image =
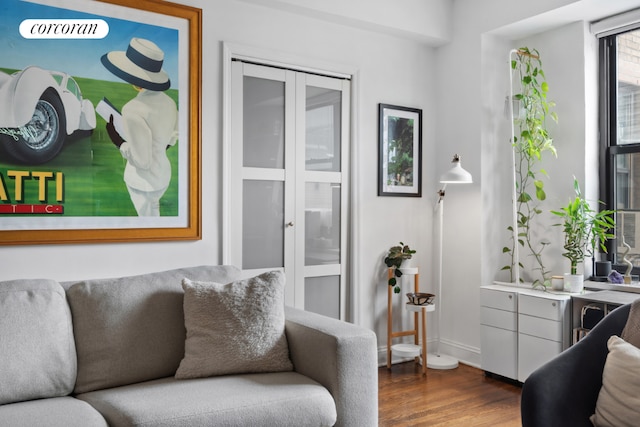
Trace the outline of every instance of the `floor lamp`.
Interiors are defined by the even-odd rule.
[[[460,158],[456,153],[452,159],[453,166],[450,170],[444,173],[440,178],[440,183],[444,185],[438,192],[438,199],[433,211],[439,209],[439,265],[437,285],[438,285],[438,293],[437,298],[439,299],[437,313],[438,318],[437,325],[438,330],[436,348],[436,352],[427,354],[427,367],[433,369],[455,369],[458,365],[458,360],[452,357],[440,354],[440,344],[441,314],[443,306],[442,281],[443,259],[442,255],[443,251],[443,219],[445,188],[449,184],[465,184],[472,183],[472,175],[461,167]]]

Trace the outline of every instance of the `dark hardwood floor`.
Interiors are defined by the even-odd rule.
[[[378,371],[379,385],[379,427],[404,426],[457,426],[472,427],[521,426],[520,415],[520,404],[521,386],[485,376],[484,371],[461,363],[458,368],[451,370],[438,370],[428,369],[426,378],[422,376],[420,366],[413,362],[392,365],[391,370],[381,366]]]

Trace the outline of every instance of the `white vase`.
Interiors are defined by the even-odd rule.
[[[415,260],[412,256],[412,258],[406,259],[403,260],[401,264],[401,268],[413,268],[415,265]]]
[[[584,287],[584,274],[576,274],[564,273],[564,291],[572,293],[579,293],[583,291]]]

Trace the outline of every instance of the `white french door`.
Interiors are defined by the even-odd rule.
[[[227,214],[229,227],[228,249],[229,262],[241,267],[245,277],[274,269],[283,269],[287,277],[286,304],[337,318],[345,318],[347,286],[348,171],[350,80],[237,61],[233,61],[231,70],[231,124],[228,173],[229,203]]]

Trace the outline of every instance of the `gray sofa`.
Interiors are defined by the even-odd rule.
[[[376,339],[372,331],[322,316],[286,307],[285,330],[293,371],[269,373],[251,373],[179,380],[174,375],[184,355],[186,333],[184,320],[182,278],[227,283],[239,278],[240,270],[230,266],[200,266],[128,277],[60,283],[47,279],[0,281],[0,426],[82,426],[303,426],[308,425],[377,426],[377,372]]]

